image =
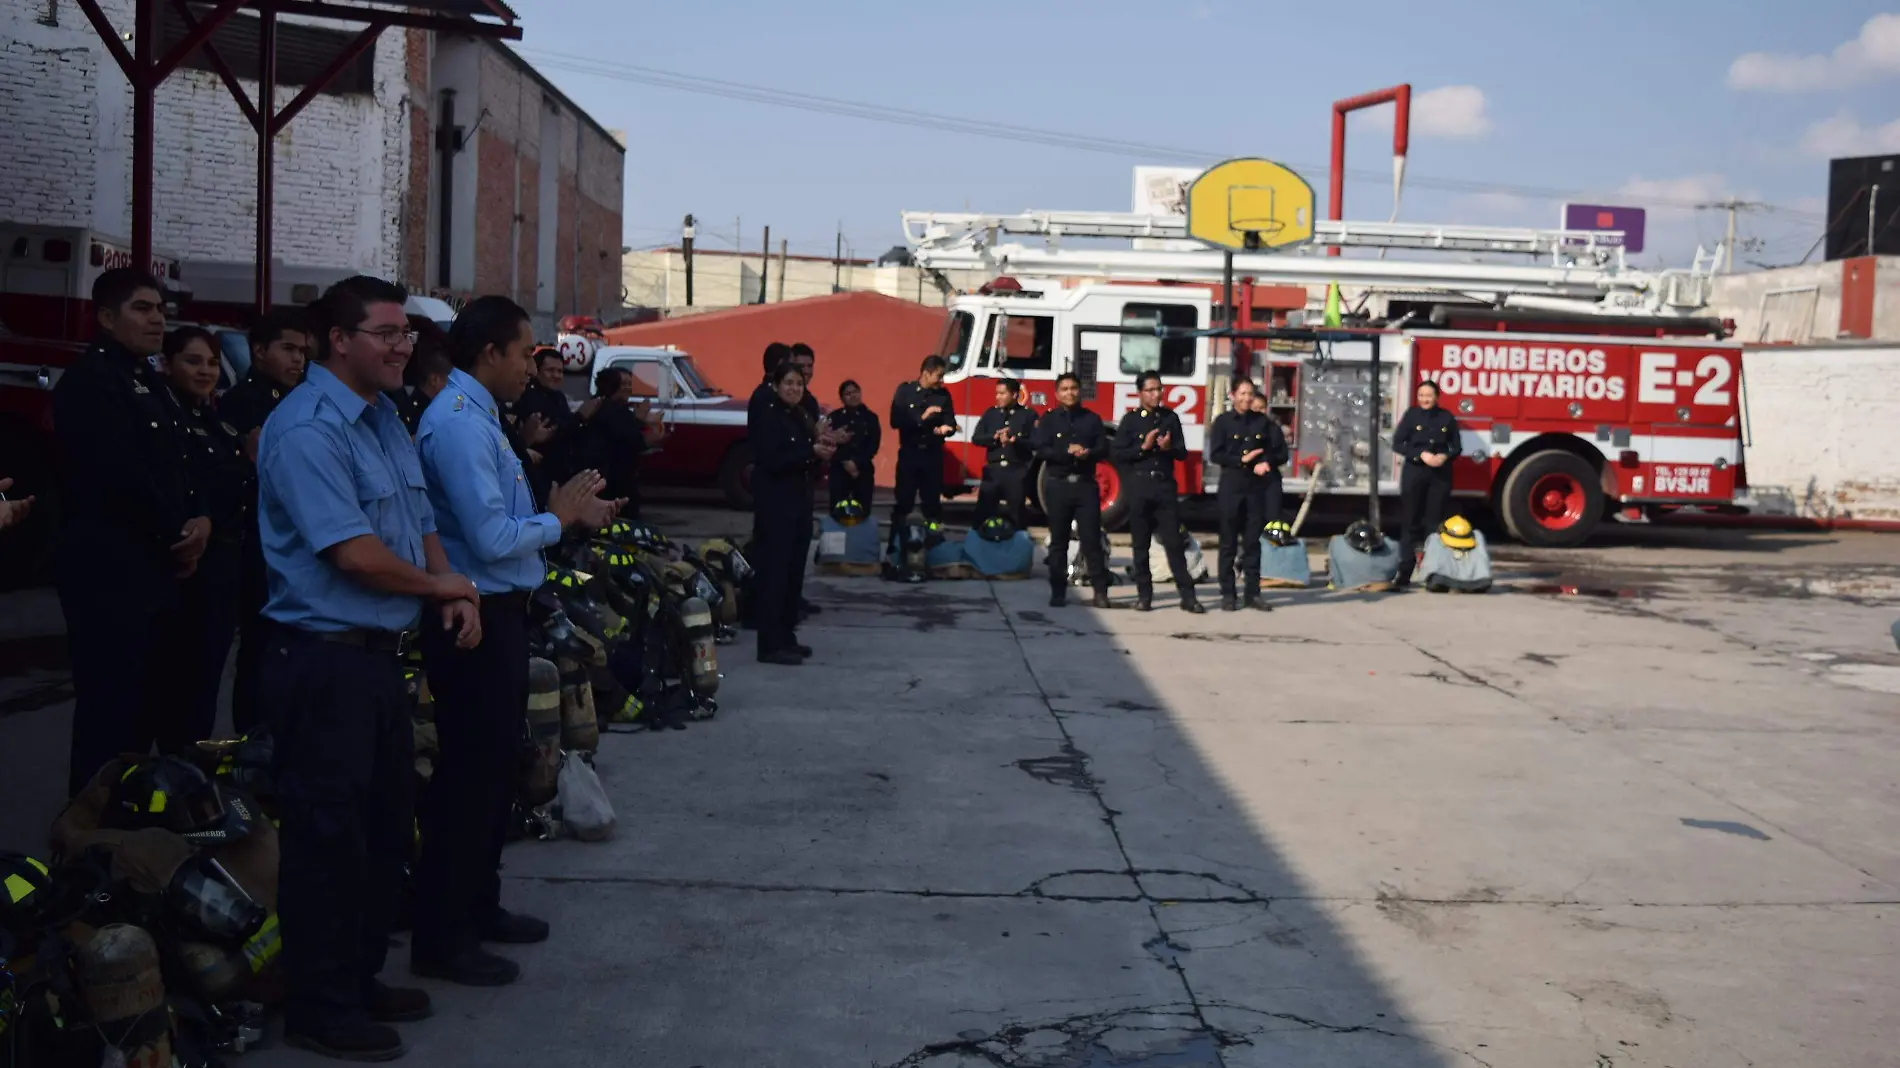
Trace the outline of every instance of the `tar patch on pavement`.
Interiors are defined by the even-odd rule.
[[[1761,841],[1771,840],[1771,836],[1749,825],[1732,821],[1681,818],[1680,823],[1685,826],[1698,829],[1711,830]]]
[[[1099,785],[1090,772],[1088,766],[1088,756],[1070,743],[1065,743],[1059,753],[1052,756],[1019,760],[1013,763],[1036,779],[1050,784],[1084,792],[1092,791]]]

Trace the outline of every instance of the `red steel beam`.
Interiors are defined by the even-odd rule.
[[[95,0],[77,0],[78,5],[87,16],[102,42],[117,62],[127,79],[135,85],[139,82],[141,73],[135,65],[134,59],[126,50],[117,31],[109,22]]]
[[[371,22],[315,77],[288,103],[278,112],[271,124],[273,130],[281,129],[345,69],[373,44],[389,23],[380,19]]]
[[[1402,167],[1409,147],[1409,115],[1412,89],[1408,83],[1336,101],[1332,106],[1331,170],[1329,188],[1329,218],[1336,221],[1343,218],[1343,200],[1345,165],[1346,117],[1349,112],[1391,102],[1395,107],[1393,153],[1397,166]],[[1342,250],[1336,245],[1328,250],[1328,256],[1339,256]]]
[[[138,75],[133,80],[133,138],[131,220],[132,263],[139,269],[149,270],[152,256],[153,202],[155,138],[155,82],[147,76],[152,69],[157,35],[157,0],[136,0],[134,7],[134,52]]]
[[[187,33],[155,67],[147,71],[147,78],[154,86],[163,82],[194,49],[207,44],[212,34],[226,22],[245,0],[220,0],[218,6],[207,14],[202,22],[198,22],[185,10]],[[184,11],[185,5],[178,2],[177,7]]]
[[[259,112],[243,89],[233,70],[207,38],[202,47],[207,60],[255,130],[259,127]],[[196,17],[190,10],[187,0],[173,0],[173,7],[189,30],[197,27]]]
[[[259,82],[257,112],[256,223],[254,278],[254,302],[260,316],[268,312],[272,304],[272,279],[271,264],[274,242],[274,136],[283,123],[274,116],[277,62],[276,52],[276,12],[266,5],[259,10]]]
[[[504,25],[416,12],[365,8],[313,0],[268,0],[280,14],[361,23],[374,19],[383,21],[386,25],[431,30],[448,34],[520,41],[523,35],[520,26],[511,23]],[[253,5],[260,0],[246,0]]]

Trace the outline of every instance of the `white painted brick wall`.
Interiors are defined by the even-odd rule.
[[[7,131],[8,150],[0,155],[0,218],[67,225],[89,225],[129,237],[131,91],[78,8],[62,3],[58,29],[38,25],[44,0],[0,0],[0,128]],[[408,165],[407,98],[402,35],[390,31],[377,40],[373,95],[318,95],[278,137],[273,255],[288,264],[395,274],[401,259],[402,200]],[[254,253],[256,135],[219,80],[209,72],[179,71],[157,93],[154,243],[163,250],[194,260],[251,261]],[[103,0],[101,7],[114,25],[129,29],[132,0]],[[299,90],[279,88],[279,107]]]
[[[1900,519],[1900,456],[1894,428],[1900,427],[1900,345],[1825,345],[1753,349],[1744,356],[1749,439],[1745,455],[1747,477],[1763,511],[1820,518]]]

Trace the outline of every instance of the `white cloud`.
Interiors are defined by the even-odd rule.
[[[1824,158],[1870,155],[1900,151],[1900,118],[1876,127],[1864,126],[1855,118],[1845,113],[1812,123],[1803,134],[1800,147],[1808,155]]]
[[[1482,137],[1492,129],[1492,121],[1488,111],[1488,103],[1482,90],[1473,85],[1452,85],[1429,90],[1415,96],[1412,102],[1411,130],[1421,135],[1460,139],[1473,139]]]
[[[1900,75],[1900,14],[1886,13],[1873,16],[1861,28],[1858,36],[1837,46],[1830,55],[1751,52],[1735,58],[1729,69],[1727,83],[1731,89],[1782,92],[1797,92],[1843,88]]]
[[[1695,205],[1729,197],[1732,192],[1726,179],[1720,174],[1706,173],[1666,179],[1631,178],[1615,190],[1615,196],[1629,202],[1634,206],[1644,207],[1654,214],[1681,214],[1693,211]]]

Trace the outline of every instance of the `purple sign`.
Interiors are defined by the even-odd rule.
[[[1646,214],[1643,208],[1582,204],[1564,204],[1562,229],[1586,231],[1619,231],[1623,232],[1622,245],[1627,252],[1635,253],[1643,251]]]

